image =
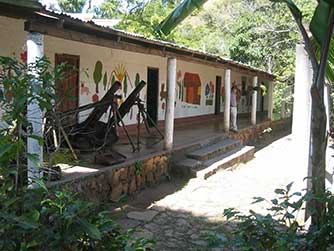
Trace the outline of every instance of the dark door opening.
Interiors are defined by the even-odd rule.
[[[73,109],[77,108],[79,103],[79,63],[80,59],[79,56],[70,55],[66,54],[55,54],[55,66],[59,65],[63,63],[67,65],[66,66],[61,77],[61,79],[56,82],[56,92],[58,100],[57,101],[57,105],[56,109],[61,112],[64,112]],[[67,125],[72,125],[77,123],[77,117],[76,113],[68,117],[64,122]]]
[[[155,68],[148,68],[147,73],[147,112],[148,114],[155,123],[157,123],[158,117],[158,100],[159,80],[159,69]],[[152,127],[153,123],[149,120],[148,119],[149,126]]]
[[[216,81],[215,102],[215,113],[216,115],[220,114],[221,100],[221,85],[222,80],[221,76],[216,76]]]

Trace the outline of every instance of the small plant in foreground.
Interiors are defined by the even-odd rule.
[[[296,251],[303,250],[314,250],[315,244],[320,241],[325,242],[327,246],[334,245],[334,240],[333,236],[334,230],[334,221],[333,206],[334,198],[332,193],[328,192],[319,196],[314,196],[307,192],[304,196],[299,192],[291,192],[292,182],[283,189],[276,189],[277,198],[267,201],[270,205],[268,215],[261,215],[251,210],[248,215],[244,215],[232,208],[223,210],[228,221],[234,221],[238,224],[233,232],[233,237],[225,242],[225,246],[233,249],[244,251],[285,251],[292,250]],[[305,203],[311,200],[325,202],[327,206],[327,210],[323,216],[323,223],[321,227],[317,229],[313,227],[306,229],[305,225],[300,223],[297,218],[299,211],[304,210]],[[260,197],[256,197],[254,203],[259,203],[266,200]],[[313,211],[311,207],[309,211],[311,215]]]
[[[0,105],[3,110],[1,120],[5,125],[0,131],[0,251],[64,251],[113,250],[140,251],[149,250],[148,245],[150,241],[142,239],[133,240],[131,233],[122,233],[121,229],[112,219],[108,211],[102,211],[92,203],[82,200],[73,193],[57,189],[47,189],[42,180],[38,179],[32,179],[32,186],[28,189],[27,176],[27,159],[34,160],[36,156],[27,154],[26,143],[28,137],[36,139],[43,145],[43,139],[31,134],[31,126],[26,116],[27,105],[31,102],[37,102],[44,114],[51,109],[55,101],[55,82],[61,74],[61,68],[52,69],[49,61],[45,58],[41,59],[35,64],[27,65],[12,58],[0,57]],[[31,80],[40,85],[30,85]],[[32,72],[38,72],[38,80]],[[41,167],[43,163],[36,163],[36,167]]]

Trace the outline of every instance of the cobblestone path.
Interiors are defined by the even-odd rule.
[[[224,209],[232,207],[246,213],[251,209],[262,214],[266,213],[267,203],[252,204],[253,197],[259,196],[269,199],[275,198],[274,192],[275,188],[283,187],[295,180],[295,190],[300,190],[307,172],[299,167],[297,154],[291,142],[290,135],[278,140],[257,152],[254,159],[249,162],[227,170],[219,172],[206,180],[193,179],[177,191],[155,201],[145,208],[141,204],[147,193],[149,198],[150,191],[145,191],[139,195],[130,208],[127,218],[120,222],[129,227],[136,227],[136,236],[154,239],[156,243],[153,250],[174,250],[226,250],[219,246],[220,241],[227,237],[231,232],[231,225],[224,222],[222,215]],[[159,188],[159,187],[151,188],[151,192]]]

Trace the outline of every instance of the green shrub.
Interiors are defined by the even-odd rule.
[[[233,233],[233,237],[224,243],[225,246],[239,250],[248,251],[260,251],[271,250],[275,251],[296,250],[319,250],[319,243],[323,243],[324,248],[334,244],[334,220],[333,207],[334,198],[333,194],[328,191],[320,196],[314,196],[307,192],[304,196],[299,192],[291,192],[292,182],[283,189],[276,189],[277,198],[267,201],[270,205],[268,215],[260,215],[251,210],[248,215],[244,215],[232,208],[223,210],[228,221],[235,221],[237,225]],[[300,211],[305,210],[304,205],[312,200],[319,202],[325,202],[327,206],[327,210],[323,216],[323,223],[317,230],[312,225],[308,230],[305,225],[300,223],[297,218]],[[254,203],[259,203],[266,200],[260,197],[256,197]],[[314,211],[311,207],[307,209],[311,216]]]
[[[107,211],[100,212],[93,204],[79,199],[77,196],[71,193],[62,191],[49,191],[43,188],[39,188],[27,190],[18,194],[13,191],[13,187],[9,185],[2,185],[0,193],[1,200],[0,211],[0,250],[6,251],[17,250],[147,250],[146,246],[151,241],[141,240],[133,241],[130,233],[123,234],[120,227],[113,221]]]
[[[53,250],[65,251],[112,250],[150,250],[146,247],[152,242],[144,239],[133,240],[130,232],[122,233],[121,229],[112,219],[108,212],[102,211],[91,203],[82,200],[72,193],[60,190],[48,190],[40,179],[27,180],[27,159],[36,160],[36,156],[26,153],[26,142],[28,137],[37,139],[42,146],[43,139],[30,134],[30,124],[26,117],[26,109],[28,102],[37,102],[44,114],[52,108],[56,98],[54,94],[55,81],[59,79],[63,66],[52,69],[49,61],[44,58],[40,60],[35,64],[27,65],[12,58],[0,57],[0,105],[3,110],[1,119],[7,126],[0,130],[0,251],[44,251]],[[30,72],[38,72],[38,79]],[[41,167],[43,163],[35,163],[36,167]],[[29,80],[39,85],[30,85]]]

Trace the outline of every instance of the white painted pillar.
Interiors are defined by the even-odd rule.
[[[35,155],[36,160],[28,159],[28,179],[30,184],[33,179],[41,177],[41,172],[40,168],[43,163],[43,146],[39,144],[38,140],[34,138],[28,137],[27,142],[27,153],[30,155]],[[43,37],[44,36],[38,33],[32,32],[27,34],[27,64],[33,64],[44,55]],[[31,134],[38,137],[42,138],[43,136],[42,130],[43,126],[42,112],[39,106],[37,101],[33,101],[28,104],[27,109],[27,119],[31,126]],[[39,85],[40,83],[34,79],[30,79],[30,85]],[[37,72],[32,68],[31,74],[38,77]]]
[[[272,81],[269,81],[268,84],[268,93],[267,91],[268,99],[268,119],[272,120],[273,114],[273,92],[274,86],[272,85],[274,85]]]
[[[175,97],[176,75],[176,58],[168,58],[167,65],[167,97],[166,101],[165,122],[165,136],[164,147],[166,150],[170,150],[173,148],[173,144],[174,122],[174,109]]]
[[[256,119],[257,103],[257,90],[254,88],[258,86],[258,78],[259,77],[255,76],[253,78],[252,87],[253,85],[252,101],[251,118],[251,123],[252,125],[256,125]]]
[[[324,89],[324,102],[326,113],[327,118],[326,129],[328,133],[330,130],[330,111],[331,107],[330,100],[330,86],[327,84],[325,84]]]
[[[226,69],[225,74],[224,87],[225,91],[224,104],[224,129],[227,133],[229,131],[230,127],[230,104],[231,86],[231,71],[230,69]]]
[[[304,45],[300,44],[296,46],[296,60],[294,92],[293,114],[292,131],[292,136],[294,148],[299,154],[295,154],[291,162],[295,161],[295,163],[291,163],[296,176],[301,180],[305,177],[310,177],[311,171],[308,169],[310,145],[311,109],[311,96],[310,91],[312,84],[313,72],[311,63],[307,53],[304,48]],[[305,188],[306,184],[300,180],[301,189]],[[309,187],[310,189],[310,180],[307,181]]]

